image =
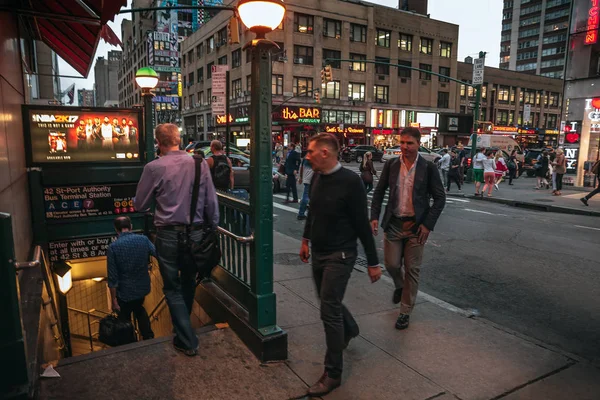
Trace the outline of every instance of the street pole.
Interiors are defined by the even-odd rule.
[[[273,44],[264,38],[264,34],[257,34],[257,38],[245,46],[251,48],[251,148],[250,185],[251,189],[250,202],[251,218],[255,239],[252,244],[253,248],[252,255],[250,259],[252,275],[251,280],[251,292],[255,298],[252,305],[253,311],[249,313],[252,326],[256,327],[264,335],[273,334],[272,330],[276,325],[276,300],[273,290],[273,210],[272,187],[272,158],[271,111],[272,95],[270,50]]]
[[[152,101],[153,95],[150,90],[144,90],[143,94],[144,102],[144,125],[145,133],[146,155],[146,162],[152,161],[155,157],[154,146],[154,142],[153,121],[154,111]]]
[[[226,123],[226,130],[225,134],[226,142],[226,155],[229,159],[230,153],[230,140],[231,142],[230,133],[230,72],[228,69],[226,72],[226,111],[225,115]]]
[[[477,152],[477,132],[479,124],[478,122],[480,117],[480,109],[481,97],[483,82],[474,86],[476,91],[476,101],[474,110],[473,121],[473,131],[471,135],[471,160],[473,160]],[[467,180],[472,182],[472,172],[473,168],[469,168],[467,172]],[[483,63],[485,66],[485,58],[486,52],[480,51],[479,54],[479,58],[484,60]]]

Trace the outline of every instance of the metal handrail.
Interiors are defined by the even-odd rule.
[[[158,310],[161,306],[166,300],[166,296],[163,295],[161,299],[154,308],[148,315],[149,319],[154,318],[154,316],[157,312]]]
[[[217,227],[218,232],[224,235],[232,238],[238,242],[241,243],[251,243],[255,240],[253,232],[250,236],[245,237],[236,235],[235,234],[221,227]]]
[[[40,246],[35,246],[34,248],[32,260],[28,261],[22,262],[15,261],[14,264],[17,271],[29,268],[39,267],[41,265],[42,255],[42,250]]]

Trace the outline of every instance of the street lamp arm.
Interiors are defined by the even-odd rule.
[[[291,100],[297,97],[303,97],[301,96],[307,94],[311,93],[314,94],[314,92],[320,92],[320,89],[316,88],[316,89],[301,92],[284,100],[284,101],[272,109],[272,112],[274,112],[281,107],[286,103]]]
[[[342,59],[337,59],[327,58],[323,61],[325,65],[331,62],[349,62],[353,63],[357,62],[391,66],[401,68],[413,70],[444,78],[449,80],[469,86],[474,87],[481,86],[479,85],[475,85],[471,83],[463,81],[444,75],[430,71],[408,66],[404,65],[384,62],[380,61],[370,60]]]

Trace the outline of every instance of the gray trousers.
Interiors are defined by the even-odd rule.
[[[392,218],[389,225],[386,230],[384,240],[384,260],[386,269],[392,278],[396,289],[403,289],[401,301],[400,313],[405,314],[410,314],[414,307],[418,291],[420,268],[421,268],[424,245],[418,243],[418,238],[415,232],[417,228],[414,222],[410,221],[402,222]]]
[[[319,253],[313,252],[312,259],[313,276],[318,294],[321,301],[320,312],[325,332],[327,349],[325,359],[325,370],[331,378],[337,379],[341,376],[343,368],[343,353],[346,335],[353,337],[359,335],[359,329],[357,324],[350,312],[342,303],[347,285],[357,258],[357,251],[352,251],[328,253]]]

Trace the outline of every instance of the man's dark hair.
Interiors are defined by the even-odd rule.
[[[413,127],[405,127],[401,132],[401,136],[407,135],[412,137],[416,140],[419,145],[420,143],[421,138],[421,134],[420,132],[417,128]]]
[[[131,230],[132,226],[130,218],[126,216],[120,216],[114,219],[114,226],[117,232],[121,232],[125,229]]]
[[[445,153],[448,153],[448,149],[444,148],[442,151]]]
[[[311,137],[309,142],[316,142],[317,145],[324,146],[328,147],[333,153],[339,153],[339,143],[337,138],[331,134],[327,133],[321,133],[312,137]]]

